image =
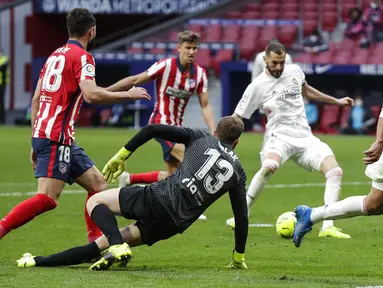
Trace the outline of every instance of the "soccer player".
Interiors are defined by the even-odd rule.
[[[75,182],[88,191],[88,198],[95,193],[105,190],[107,185],[99,171],[81,148],[76,145],[74,135],[74,124],[79,113],[83,99],[89,103],[116,103],[126,100],[151,99],[144,88],[136,88],[123,92],[109,92],[97,86],[95,80],[95,65],[93,57],[86,50],[88,44],[96,38],[96,21],[93,15],[86,9],[74,9],[67,14],[66,23],[69,35],[69,40],[64,46],[57,49],[50,55],[42,69],[32,101],[32,141],[31,160],[35,175],[38,180],[37,195],[20,203],[6,216],[0,222],[0,239],[12,230],[25,224],[41,213],[54,209],[61,193],[66,183],[71,184]],[[85,210],[89,242],[99,237],[101,233]]]
[[[238,158],[234,151],[244,127],[243,122],[236,117],[228,116],[220,120],[213,136],[204,131],[159,124],[149,125],[144,128],[129,141],[105,166],[103,172],[106,178],[115,179],[123,172],[126,160],[138,148],[151,139],[156,137],[186,145],[185,158],[176,172],[165,180],[154,183],[149,186],[136,186],[112,189],[95,195],[89,200],[87,205],[88,211],[105,236],[101,237],[94,242],[87,245],[70,249],[63,252],[45,257],[41,256],[35,257],[28,253],[18,260],[18,267],[51,266],[58,266],[79,264],[100,256],[101,251],[108,248],[101,259],[91,266],[89,270],[102,270],[106,269],[115,262],[127,260],[131,257],[131,247],[145,244],[150,246],[159,241],[167,239],[179,233],[183,233],[202,214],[204,210],[228,191],[237,224],[235,231],[235,248],[233,252],[233,260],[228,267],[233,268],[247,268],[244,256],[248,230],[248,219],[246,201],[246,176]],[[134,219],[138,221],[118,231],[115,215],[121,215],[128,219]]]
[[[190,98],[193,94],[197,94],[199,99],[204,119],[211,133],[213,133],[215,126],[213,112],[209,101],[207,89],[208,83],[206,72],[203,68],[194,63],[200,38],[198,34],[192,31],[187,30],[179,33],[177,47],[179,55],[175,58],[170,58],[161,60],[152,65],[148,70],[140,74],[128,77],[107,88],[109,91],[117,91],[129,89],[135,85],[140,85],[155,80],[157,99],[153,112],[149,120],[149,124],[161,124],[179,126],[183,125],[184,112]],[[169,175],[173,174],[179,166],[183,159],[184,153],[184,146],[181,144],[156,138],[162,148],[164,161],[166,166],[166,172],[157,171],[139,174],[135,174],[123,173],[119,180],[120,187],[133,184],[142,183],[152,183],[164,179]]]
[[[311,208],[304,205],[298,206],[295,210],[297,221],[295,228],[293,241],[296,247],[299,247],[304,236],[304,235],[312,230],[312,225],[324,220],[333,219],[344,219],[358,216],[383,215],[383,157],[382,153],[383,149],[383,109],[378,121],[376,136],[376,140],[369,149],[364,152],[366,156],[363,160],[364,163],[369,165],[365,168],[365,173],[372,181],[371,189],[368,195],[360,196],[352,196],[344,199],[344,200],[319,207]]]
[[[247,193],[248,210],[259,196],[268,180],[286,160],[292,159],[297,165],[310,171],[315,170],[320,172],[326,177],[326,186],[324,196],[324,201],[326,205],[337,201],[339,197],[342,175],[343,173],[336,160],[335,156],[329,146],[318,139],[312,133],[306,117],[302,95],[310,100],[345,106],[353,105],[353,100],[349,97],[338,99],[324,94],[307,84],[304,73],[298,65],[293,64],[285,66],[286,52],[282,44],[273,42],[267,46],[265,59],[266,67],[263,73],[256,78],[246,89],[233,114],[240,118],[249,118],[256,109],[263,109],[268,119],[263,147],[261,153],[261,167],[252,180]],[[319,237],[351,238],[342,232],[334,226],[333,221],[324,221]],[[227,225],[233,228],[235,224],[234,217],[226,221]]]
[[[265,58],[266,51],[264,51],[259,53],[258,53],[255,58],[253,65],[251,78],[253,82],[264,70],[265,66],[265,62],[264,58]],[[286,53],[285,65],[288,64],[293,64],[293,61],[291,56],[289,55],[291,54]],[[273,39],[269,41],[269,45],[271,43],[279,43],[279,40],[277,39]]]

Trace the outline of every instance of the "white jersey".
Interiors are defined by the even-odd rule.
[[[235,110],[235,113],[248,120],[257,109],[262,109],[267,116],[266,135],[276,133],[296,138],[311,136],[311,129],[307,121],[302,94],[302,86],[305,82],[305,75],[299,66],[295,64],[286,65],[283,72],[279,78],[269,75],[264,71],[250,84],[249,84]]]
[[[265,51],[264,51],[257,54],[255,59],[254,62],[252,72],[252,81],[254,81],[256,77],[258,77],[263,71],[266,65],[264,61]],[[292,57],[287,53],[286,55],[285,64],[293,64]]]

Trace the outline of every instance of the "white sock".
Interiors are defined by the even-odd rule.
[[[277,161],[270,159],[266,159],[262,164],[261,168],[256,174],[253,178],[250,184],[247,194],[246,198],[247,200],[248,212],[250,215],[250,208],[259,196],[263,190],[263,189],[271,175],[276,172],[276,171],[279,167],[279,163]]]
[[[340,192],[341,188],[341,183],[343,172],[341,168],[340,167],[336,167],[331,169],[327,172],[325,176],[326,178],[326,184],[324,196],[324,204],[327,205],[338,201],[339,199]],[[323,221],[322,230],[323,231],[330,227],[334,226],[334,221],[332,220],[325,220],[327,221]]]
[[[323,220],[330,219],[334,220],[337,219],[342,219],[349,218],[362,215],[367,215],[365,207],[365,203],[364,203],[366,196],[353,196],[345,199],[341,201],[329,204],[321,207],[313,208],[310,218],[312,223],[314,224]]]

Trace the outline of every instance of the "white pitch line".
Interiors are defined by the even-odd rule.
[[[326,183],[297,183],[295,184],[281,184],[269,185],[265,187],[271,189],[293,188],[297,188],[318,187],[324,187]],[[10,192],[2,192],[0,189],[0,197],[14,197],[34,195],[36,194],[36,191]],[[344,182],[343,181],[342,186],[356,186],[367,185],[371,184],[371,182],[363,181],[355,181],[353,182]],[[78,190],[65,190],[61,193],[66,194],[82,194],[86,193],[84,189],[79,188]],[[24,182],[20,183],[13,183],[16,184],[20,184],[21,187],[22,184],[26,184],[26,186],[30,186],[32,182]],[[11,182],[5,183],[1,183],[0,181],[0,186],[6,184],[7,186],[11,186]],[[33,183],[34,185],[37,183]]]

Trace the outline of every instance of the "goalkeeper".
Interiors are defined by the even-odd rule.
[[[166,140],[184,144],[186,148],[184,161],[174,174],[165,180],[154,183],[149,186],[135,186],[111,189],[97,194],[90,198],[87,204],[87,210],[104,235],[88,245],[77,247],[49,256],[33,256],[27,252],[18,262],[18,267],[51,266],[59,266],[80,264],[102,256],[98,261],[91,266],[89,270],[105,270],[115,262],[125,262],[131,258],[131,247],[145,244],[150,246],[161,240],[167,239],[179,233],[183,233],[208,207],[228,191],[236,223],[235,232],[235,247],[232,254],[233,259],[228,268],[247,268],[244,255],[248,231],[248,215],[246,201],[246,176],[238,158],[233,150],[237,145],[241,134],[244,128],[242,120],[228,115],[219,121],[214,136],[203,131],[166,125],[149,125],[136,134],[106,165],[103,170],[104,178],[107,182],[113,181],[124,171],[125,161],[138,148],[151,139],[156,137]],[[136,219],[135,223],[119,230],[115,215],[121,215],[127,219]]]

